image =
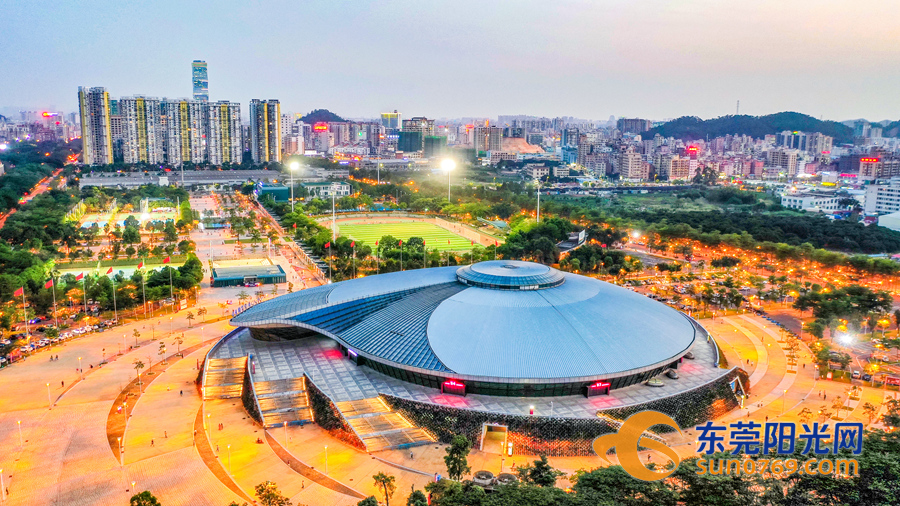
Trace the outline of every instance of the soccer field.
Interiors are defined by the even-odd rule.
[[[425,241],[426,246],[429,250],[436,249],[440,251],[451,251],[472,250],[472,244],[470,240],[430,223],[416,222],[377,224],[350,224],[338,223],[338,229],[341,235],[363,242],[374,249],[376,243],[381,237],[389,235],[407,242],[410,237],[422,237]]]

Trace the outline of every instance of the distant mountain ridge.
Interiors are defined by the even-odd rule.
[[[747,135],[758,138],[785,131],[819,132],[834,137],[836,143],[848,143],[853,141],[853,128],[835,121],[822,121],[811,116],[795,112],[781,112],[764,116],[730,115],[707,120],[703,120],[697,117],[685,116],[665,123],[642,134],[651,138],[658,133],[664,137],[672,137],[691,140],[711,138],[729,135]]]
[[[308,124],[313,124],[319,122],[345,122],[346,120],[326,109],[316,109],[301,118],[301,121]]]

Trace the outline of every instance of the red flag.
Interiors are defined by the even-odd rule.
[[[399,240],[399,245],[402,246],[402,240]]]
[[[52,278],[46,282],[44,286],[45,289],[48,289],[52,287],[54,283]]]
[[[423,238],[423,245],[425,245],[425,241]]]
[[[163,264],[169,263],[170,261],[170,256],[168,256],[163,260]]]
[[[25,288],[21,287],[19,289],[15,291],[13,295],[16,296],[23,296],[24,294],[24,289]]]
[[[82,280],[84,276],[84,272],[80,273],[76,276],[76,281],[78,280]]]
[[[376,239],[375,245],[378,246],[378,242]]]
[[[474,240],[472,240],[471,243],[472,246],[474,246]]]
[[[604,243],[600,245],[602,246],[601,247],[605,248],[608,246],[606,245],[608,244]]]
[[[297,228],[297,224],[295,223],[294,222],[292,226],[295,230]]]
[[[323,246],[326,248],[330,248],[331,244],[330,241]]]
[[[138,264],[137,269],[139,270],[143,268],[144,264],[144,262],[142,261]]]
[[[355,241],[352,241],[351,243],[351,247],[354,248],[355,248]]]
[[[451,243],[451,240],[448,239],[448,245],[452,244]]]
[[[112,273],[113,272],[113,268],[111,266],[106,273],[108,275]]]
[[[495,240],[495,247],[498,247],[499,245],[498,241]]]

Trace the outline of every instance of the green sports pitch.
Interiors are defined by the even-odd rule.
[[[411,237],[420,237],[424,239],[426,246],[429,250],[451,251],[472,250],[472,241],[433,224],[421,222],[405,222],[380,224],[358,223],[338,223],[338,229],[341,235],[363,242],[373,248],[375,247],[375,242],[388,235],[407,242]]]

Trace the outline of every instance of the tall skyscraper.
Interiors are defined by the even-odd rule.
[[[110,125],[110,108],[108,91],[102,87],[86,88],[88,87],[78,87],[79,108],[80,112],[84,163],[88,165],[104,165],[113,163],[112,143]]]
[[[159,99],[138,96],[120,98],[118,102],[118,110],[122,123],[122,154],[124,163],[140,163],[159,164],[164,162],[164,148],[166,140],[166,133],[162,123],[163,110]]]
[[[253,99],[250,104],[250,147],[253,163],[281,162],[281,121],[280,104],[278,100],[265,100]]]
[[[207,62],[199,60],[194,60],[192,63],[192,79],[193,97],[194,101],[209,102],[209,86]]]
[[[208,125],[207,114],[207,104],[202,102],[184,99],[164,99],[164,110],[166,117],[166,162],[175,167],[179,167],[184,163],[201,164],[207,161],[207,152],[206,145]]]
[[[224,101],[208,104],[206,116],[208,120],[207,139],[208,162],[213,165],[221,165],[225,163],[238,164],[242,162],[243,150],[241,116],[239,103]]]

